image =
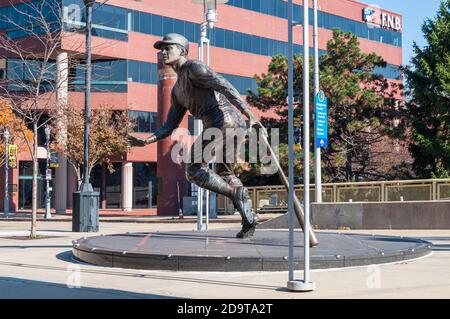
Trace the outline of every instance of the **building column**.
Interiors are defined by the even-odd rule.
[[[133,167],[132,162],[122,162],[121,183],[121,193],[122,211],[131,211],[133,206]]]
[[[187,183],[185,173],[184,164],[175,163],[171,157],[172,148],[176,145],[177,141],[175,141],[170,138],[166,138],[158,142],[157,149],[157,170],[158,184],[157,207],[157,215],[178,215],[179,206],[182,206],[182,199],[187,193]],[[160,53],[158,55],[158,115],[158,127],[161,127],[164,122],[167,118],[169,110],[171,106],[171,92],[173,87],[177,80],[177,76],[174,70],[163,63]],[[186,115],[179,126],[187,130],[188,126],[188,118]],[[180,204],[178,198],[178,185],[180,189]]]
[[[68,90],[68,56],[67,52],[61,52],[57,55],[56,62],[57,69],[56,80],[57,85],[56,92],[57,105],[59,112],[58,121],[57,123],[58,131],[55,137],[56,141],[59,145],[65,145],[67,136],[66,126],[66,122],[64,118],[64,110],[67,106]],[[55,184],[54,188],[55,202],[55,208],[57,213],[66,213],[67,207],[67,159],[61,152],[58,156],[59,167],[55,171]]]

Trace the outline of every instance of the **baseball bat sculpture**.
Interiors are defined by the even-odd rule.
[[[268,138],[268,134],[265,128],[259,120],[252,114],[252,119],[256,124],[260,126],[263,131],[262,137],[263,141],[266,145],[270,153],[271,158],[277,167],[278,173],[283,184],[287,192],[289,192],[289,182],[280,164],[276,155],[270,145]],[[299,200],[294,191],[294,208],[295,214],[299,223],[304,231],[304,213]],[[318,241],[316,236],[314,232],[310,226],[309,230],[310,240],[310,247],[318,246]]]

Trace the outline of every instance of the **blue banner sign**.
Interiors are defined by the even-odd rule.
[[[323,91],[319,91],[315,98],[315,132],[316,146],[319,147],[326,148],[328,145],[328,114],[327,110],[328,108],[327,103],[327,99]]]

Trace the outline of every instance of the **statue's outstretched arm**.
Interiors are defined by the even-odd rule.
[[[135,137],[131,135],[128,136],[128,143],[133,147],[139,147],[156,142],[169,136],[178,127],[187,111],[187,109],[178,103],[172,95],[172,105],[170,109],[166,120],[164,124],[158,129],[148,138],[146,139]]]
[[[155,142],[170,136],[173,131],[178,128],[183,118],[187,111],[187,109],[181,105],[172,97],[172,105],[170,109],[166,120],[164,124],[158,129],[154,132],[152,136],[154,140],[150,142]]]

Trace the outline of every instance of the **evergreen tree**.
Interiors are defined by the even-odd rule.
[[[411,131],[411,143],[409,149],[414,159],[413,168],[417,175],[424,178],[449,176],[450,168],[450,0],[446,0],[441,3],[440,9],[434,20],[428,19],[421,28],[428,45],[421,49],[417,44],[414,44],[414,56],[411,62],[411,67],[405,69],[408,91],[408,98],[406,110],[410,121]]]
[[[327,45],[327,54],[320,57],[320,85],[329,100],[329,147],[323,150],[324,179],[330,181],[347,181],[370,180],[386,178],[386,172],[392,169],[386,166],[385,157],[393,148],[387,150],[376,146],[387,136],[396,136],[402,132],[401,122],[395,121],[400,115],[398,101],[398,90],[402,86],[374,72],[377,67],[385,67],[386,63],[382,58],[374,53],[366,54],[360,50],[356,35],[335,29],[332,38]],[[287,143],[287,58],[279,55],[273,58],[268,68],[268,73],[256,77],[258,85],[258,93],[250,92],[247,99],[250,104],[264,111],[273,110],[280,118],[273,120],[263,119],[263,123],[270,127],[280,127],[280,143]],[[294,62],[295,117],[303,113],[302,99],[302,56],[296,54]],[[311,103],[310,112],[314,111]],[[312,69],[310,72],[312,85]]]

